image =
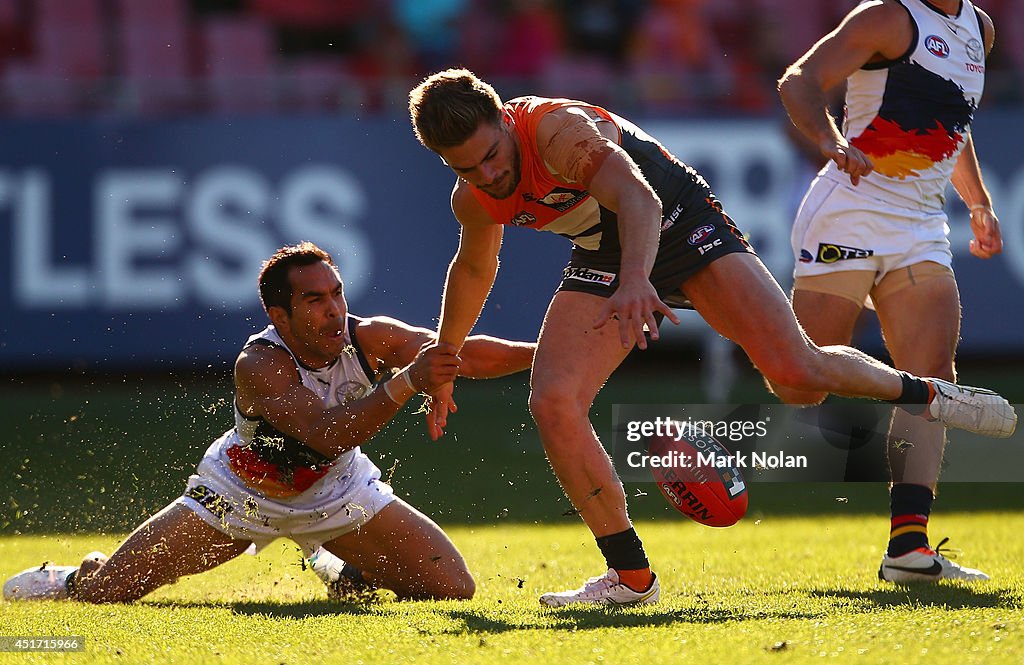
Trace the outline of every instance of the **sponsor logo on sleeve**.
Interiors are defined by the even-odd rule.
[[[799,261],[803,263],[810,263],[814,261],[814,256],[809,251],[805,249],[801,249],[800,252]]]

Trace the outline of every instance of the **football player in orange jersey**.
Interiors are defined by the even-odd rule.
[[[631,122],[592,104],[575,100],[522,97],[503,103],[492,87],[464,68],[432,74],[411,91],[409,105],[414,132],[421,143],[439,155],[457,176],[450,203],[461,228],[460,244],[445,281],[438,340],[459,348],[474,326],[495,278],[504,225],[556,232],[574,243],[569,263],[544,320],[532,371],[530,407],[550,462],[565,491],[596,538],[609,570],[574,590],[544,594],[539,600],[546,605],[648,603],[658,601],[660,586],[628,517],[623,487],[589,420],[589,410],[598,391],[634,345],[647,348],[646,332],[656,341],[660,317],[679,323],[669,304],[692,305],[716,331],[739,344],[770,383],[802,391],[822,391],[915,405],[918,412],[952,426],[997,436],[1009,436],[1017,418],[1011,406],[998,395],[897,371],[849,346],[814,346],[797,323],[786,296],[725,213],[704,179]],[[432,436],[440,436],[453,403],[451,384],[434,394]]]

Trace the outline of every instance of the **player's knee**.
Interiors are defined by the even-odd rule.
[[[827,397],[828,393],[819,391],[805,391],[793,389],[779,385],[766,381],[770,390],[774,394],[783,402],[790,405],[809,406],[820,404]]]
[[[529,399],[529,409],[535,421],[540,429],[556,428],[565,423],[567,419],[573,417],[580,409],[576,399],[564,391],[542,387],[533,387]]]
[[[756,363],[759,369],[780,398],[789,403],[815,403],[824,398],[823,392],[828,387],[823,385],[822,373],[814,361],[811,353],[796,352],[788,356],[772,356]],[[798,397],[798,393],[812,393],[808,397],[812,399],[816,393],[823,393],[820,399],[808,401]],[[792,402],[787,397],[795,398]]]
[[[129,603],[140,599],[149,590],[143,590],[127,587],[109,586],[85,580],[80,584],[76,585],[72,591],[71,598],[76,601],[95,604]]]
[[[476,583],[472,576],[467,572],[463,575],[461,575],[455,580],[451,590],[449,598],[455,600],[470,600],[474,597],[476,589]]]
[[[471,600],[475,594],[476,584],[470,572],[463,567],[456,570],[452,570],[436,577],[419,591],[412,594],[412,598],[427,598],[437,600]]]

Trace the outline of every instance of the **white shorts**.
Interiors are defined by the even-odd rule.
[[[342,476],[326,476],[300,495],[286,500],[271,499],[244,484],[218,456],[206,455],[188,481],[186,492],[176,502],[189,508],[211,526],[234,539],[252,541],[249,553],[254,554],[277,538],[285,537],[297,542],[307,557],[318,547],[336,537],[357,529],[368,522],[395,498],[392,488],[380,480],[381,472],[365,454],[357,453]]]
[[[794,277],[828,274],[832,272],[859,270],[874,271],[876,286],[888,272],[927,261],[951,268],[952,254],[948,238],[949,229],[945,213],[910,209],[860,193],[856,187],[819,176],[812,183],[800,206],[792,231],[791,240],[795,258]]]

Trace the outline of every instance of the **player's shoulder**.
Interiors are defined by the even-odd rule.
[[[990,52],[995,39],[995,28],[993,20],[989,14],[975,4],[974,8],[981,23],[986,49],[986,53]]]
[[[870,0],[859,4],[847,14],[840,26],[840,30],[853,31],[861,31],[874,34],[885,33],[895,28],[911,27],[912,18],[907,7],[897,0]]]
[[[376,344],[392,345],[405,343],[411,336],[433,335],[432,331],[409,323],[397,318],[385,315],[376,315],[369,317],[352,317],[356,320],[355,331],[357,339],[361,345]]]
[[[234,376],[237,387],[241,388],[246,387],[289,384],[298,380],[295,362],[292,356],[285,348],[270,342],[257,341],[248,345],[239,353],[234,366]]]
[[[396,332],[412,330],[413,326],[400,319],[385,315],[377,315],[368,317],[359,317],[353,316],[355,333],[359,342],[374,342],[394,336]]]
[[[857,5],[849,12],[834,32],[825,39],[837,39],[841,43],[852,47],[870,45],[878,52],[903,51],[905,45],[909,45],[913,39],[914,29],[913,20],[907,8],[897,0],[870,0]]]
[[[355,336],[358,346],[371,365],[383,363],[384,366],[400,366],[408,361],[404,356],[403,350],[416,348],[435,336],[432,330],[416,326],[397,318],[384,315],[377,316],[358,318],[355,327]],[[380,371],[379,365],[375,371]]]
[[[451,198],[451,207],[456,218],[462,226],[474,226],[479,227],[494,224],[494,220],[474,193],[471,185],[463,179],[459,178],[453,188]]]

